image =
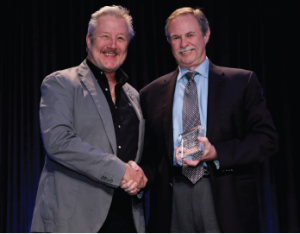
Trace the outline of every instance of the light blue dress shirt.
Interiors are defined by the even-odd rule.
[[[178,135],[182,133],[183,131],[182,117],[183,101],[185,86],[187,85],[188,81],[185,75],[189,70],[179,67],[179,72],[177,78],[174,96],[173,107],[173,140],[174,148],[173,157],[174,155],[173,163],[175,166],[177,165],[175,157],[175,149],[178,145]],[[207,113],[208,91],[208,84],[209,66],[209,62],[207,56],[203,63],[202,63],[194,70],[200,74],[194,75],[194,79],[197,85],[198,102],[199,106],[200,118],[202,127],[205,129],[205,135],[206,137],[207,123]],[[217,168],[218,167],[216,163]],[[206,163],[205,164],[206,167]]]

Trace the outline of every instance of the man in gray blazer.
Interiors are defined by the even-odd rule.
[[[142,170],[137,164],[140,160],[143,145],[144,129],[144,123],[140,107],[138,92],[126,82],[129,77],[119,68],[126,58],[129,41],[133,36],[132,19],[127,10],[120,6],[107,6],[92,14],[86,38],[88,57],[79,66],[52,73],[44,79],[41,87],[40,120],[42,136],[46,153],[45,163],[39,183],[31,229],[32,232],[144,232],[145,228],[142,204],[136,194],[146,185],[147,179]],[[119,188],[121,183],[126,183],[126,189]]]

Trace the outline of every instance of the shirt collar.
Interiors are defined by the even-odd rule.
[[[104,72],[99,68],[96,66],[87,58],[86,61],[88,66],[91,70],[96,78],[97,79],[103,80],[103,81],[107,82],[107,79]],[[128,77],[124,71],[120,68],[117,69],[115,77],[118,85],[119,84],[121,85],[125,84],[128,79]]]
[[[209,65],[209,61],[207,57],[206,58],[194,71],[195,71],[202,75],[203,77],[208,78]],[[183,68],[182,69],[179,65],[179,73],[177,79],[178,80],[179,80],[188,72],[190,72],[190,70]]]

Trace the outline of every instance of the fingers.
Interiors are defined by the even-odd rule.
[[[129,192],[135,189],[136,187],[137,189],[137,183],[131,180],[129,181],[122,184],[122,182],[120,187],[123,189],[124,189],[125,192]]]
[[[126,190],[130,190],[131,187],[135,182],[131,180],[127,182],[124,180],[122,180],[120,186],[122,189]],[[132,189],[134,188],[133,186]]]
[[[132,190],[127,193],[132,196],[137,194],[140,190],[136,188]]]
[[[138,188],[144,188],[146,185],[148,180],[144,173],[142,169],[140,167],[141,177],[142,175],[141,180],[138,184]]]
[[[137,162],[131,161],[129,161],[128,164],[129,165],[135,170],[137,171],[141,168],[135,163]]]
[[[137,188],[137,183],[132,181],[127,182],[130,183],[126,186],[128,187],[124,189],[125,192],[129,192]]]
[[[198,141],[203,143],[204,149],[204,154],[201,158],[200,162],[203,162],[217,160],[218,158],[216,150],[211,144],[207,137],[197,137]]]
[[[134,195],[138,193],[140,189],[145,187],[148,181],[148,180],[143,171],[135,162],[131,161],[126,165],[126,168],[125,173],[120,184],[120,187],[126,192],[131,195]]]
[[[124,180],[123,179],[120,186],[123,190],[124,188],[124,191],[130,195],[132,195],[132,196],[137,194],[140,190],[141,189],[137,187],[137,183],[132,181],[133,180],[131,180],[127,182]]]
[[[210,143],[207,137],[197,137],[197,139],[198,141],[203,143],[204,147],[210,144]]]
[[[184,162],[186,164],[182,167],[186,167],[189,166],[194,167],[198,165],[198,164],[201,160],[201,158],[197,159],[192,161],[187,159],[184,159]]]
[[[147,176],[146,178],[145,174],[143,174],[142,182],[138,185],[136,187],[132,187],[130,188],[134,188],[128,192],[130,195],[135,195],[140,192],[140,190],[144,188],[146,185],[148,181]]]
[[[179,148],[178,145],[175,149],[175,155],[176,163],[178,164],[179,161],[182,157],[182,153]]]
[[[144,173],[143,172],[140,168],[137,170],[133,169],[129,164],[126,164],[126,168],[125,173],[122,179],[126,181],[128,181],[132,180],[138,183],[139,184],[140,184]],[[136,166],[132,163],[130,164],[136,168]]]
[[[145,187],[148,180],[143,171],[135,162],[129,161],[133,163],[131,164],[135,166],[139,169],[137,170],[138,178],[139,179],[135,180],[137,184],[138,189],[139,188],[143,188]]]
[[[126,185],[126,181],[124,180],[122,180],[120,186],[123,190],[124,188],[125,183]],[[122,186],[123,186],[123,187],[122,188]]]
[[[141,187],[139,188],[144,188],[146,185],[148,181],[147,177],[146,177],[144,173],[143,179],[143,183]]]

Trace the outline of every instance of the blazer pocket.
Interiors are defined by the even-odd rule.
[[[45,184],[44,192],[42,196],[42,214],[43,218],[48,219],[67,219],[71,218],[75,210],[76,206],[76,196],[78,192],[78,185],[74,178],[70,177],[69,173],[65,174],[55,170],[55,174],[49,175]]]

